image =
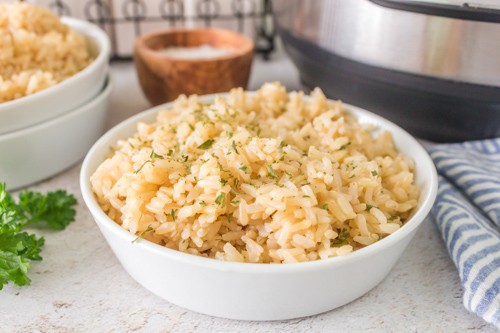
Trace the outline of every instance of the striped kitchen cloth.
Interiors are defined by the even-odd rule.
[[[431,212],[440,230],[451,257],[457,267],[464,290],[463,303],[468,310],[473,312],[500,329],[500,138],[495,139],[455,144],[438,145],[430,149],[430,154],[436,166],[439,176],[439,188],[436,202]]]

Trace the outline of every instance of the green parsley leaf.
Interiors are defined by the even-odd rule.
[[[320,206],[320,208],[324,210],[328,210],[328,204],[326,203]]]
[[[238,152],[234,139],[232,142],[231,149],[237,154],[239,154],[239,150]]]
[[[152,163],[152,160],[146,160],[138,169],[133,172],[136,174],[138,174],[143,168],[147,163]]]
[[[350,233],[346,229],[342,229],[339,233],[338,237],[335,239],[331,240],[331,245],[334,246],[338,246],[349,245],[348,238],[350,237]]]
[[[73,195],[69,195],[66,191],[61,190],[47,193],[46,195],[36,192],[24,190],[19,194],[19,207],[25,212],[25,216],[28,217],[27,224],[44,223],[50,228],[56,230],[62,230],[75,219],[76,211],[71,207],[77,204],[77,202]]]
[[[205,150],[209,149],[214,143],[216,141],[213,139],[209,139],[207,140],[197,147],[198,149]]]
[[[376,171],[371,171],[372,176],[377,176],[378,174],[378,172]]]
[[[374,208],[378,208],[377,206],[369,205],[371,204],[366,204],[366,206],[365,211],[370,212],[371,209]]]
[[[228,170],[224,169],[221,163],[217,160],[217,164],[220,171],[225,172],[229,172]]]
[[[177,210],[173,209],[172,208],[170,213],[168,213],[164,214],[168,217],[169,216],[171,217],[173,222],[175,222],[176,218],[176,214]]]
[[[27,275],[30,265],[25,259],[22,255],[18,255],[17,252],[0,251],[0,291],[9,281],[13,281],[16,285],[21,286],[28,285],[32,282]]]
[[[223,207],[225,207],[226,203],[226,194],[225,192],[221,192],[216,198],[215,203],[220,206]]]
[[[144,167],[146,164],[151,163],[153,164],[156,158],[157,159],[164,159],[164,156],[157,154],[153,149],[150,155],[150,159],[147,160],[143,162],[143,163],[138,169],[134,171],[135,174],[139,173]],[[173,153],[172,149],[171,151],[170,149],[169,152],[168,156],[171,156],[171,152]]]
[[[349,142],[341,146],[338,150],[344,150],[349,146],[351,145],[351,142]]]
[[[19,286],[29,285],[31,281],[28,276],[30,261],[38,261],[42,260],[40,253],[45,241],[43,237],[38,237],[23,230],[26,227],[46,227],[56,230],[61,230],[74,220],[75,214],[73,207],[76,203],[76,199],[65,191],[58,191],[50,192],[45,195],[38,192],[24,190],[19,196],[19,205],[6,190],[6,185],[0,182],[0,291],[9,281]]]
[[[161,159],[165,158],[163,156],[158,154],[153,150],[152,151],[150,155],[150,158],[153,159]]]
[[[131,242],[134,243],[135,243],[140,239],[148,232],[153,230],[154,229],[150,226],[152,225],[148,225],[147,229],[141,232],[140,235],[139,235]]]
[[[238,169],[242,170],[245,174],[248,174],[248,167],[245,165],[242,166]]]
[[[271,178],[276,179],[278,178],[278,176],[275,171],[272,167],[271,165],[267,165],[267,167],[268,173]]]

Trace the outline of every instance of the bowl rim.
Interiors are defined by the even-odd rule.
[[[86,38],[90,37],[94,38],[99,49],[99,53],[95,59],[86,67],[68,78],[54,85],[30,95],[21,97],[7,102],[0,103],[0,114],[3,113],[12,112],[11,108],[22,107],[23,104],[34,103],[47,97],[46,95],[62,93],[66,86],[71,84],[91,75],[102,63],[108,61],[111,50],[111,43],[108,36],[101,28],[96,25],[84,20],[71,17],[63,16],[61,18],[61,22],[67,25],[81,35]],[[9,131],[3,134],[11,133]]]
[[[343,103],[348,112],[359,118],[361,116],[377,126],[399,136],[403,136],[423,159],[417,162],[424,165],[425,175],[428,186],[426,193],[421,193],[424,197],[420,198],[421,205],[411,218],[400,229],[375,243],[343,256],[298,263],[281,264],[245,263],[225,261],[195,255],[167,248],[144,239],[140,239],[132,244],[140,250],[154,253],[175,261],[217,270],[264,274],[285,274],[290,272],[318,270],[327,267],[342,266],[362,260],[388,248],[404,239],[423,223],[431,209],[436,197],[438,184],[437,172],[433,163],[427,152],[417,140],[402,128],[388,120],[371,112],[349,104]],[[80,189],[85,203],[99,228],[105,228],[123,241],[132,243],[138,236],[124,229],[106,215],[99,205],[91,189],[90,177],[95,170],[90,170],[92,164],[98,159],[102,164],[104,156],[97,155],[104,145],[107,149],[114,144],[116,140],[115,136],[125,128],[140,122],[145,118],[150,117],[162,110],[169,108],[174,102],[168,102],[137,114],[119,123],[105,133],[92,147],[87,154],[82,165],[80,175]],[[217,96],[224,96],[229,93],[220,93],[200,96],[200,100],[205,101],[213,100]]]
[[[103,86],[96,95],[92,97],[89,101],[67,112],[62,115],[48,120],[16,131],[10,132],[4,134],[0,134],[0,144],[2,144],[6,141],[20,137],[28,135],[33,132],[37,132],[44,129],[49,128],[58,123],[65,122],[68,118],[72,118],[82,112],[86,112],[87,109],[93,107],[101,102],[103,98],[104,98],[110,94],[112,89],[113,84],[111,74],[107,73]]]
[[[134,54],[145,53],[160,61],[162,59],[174,62],[197,63],[207,63],[217,61],[221,61],[233,59],[246,55],[253,52],[255,48],[255,43],[250,38],[243,34],[230,30],[218,28],[168,28],[154,31],[142,35],[136,38],[134,44]],[[152,49],[146,45],[146,41],[154,37],[179,33],[190,33],[197,34],[205,32],[210,32],[218,34],[221,33],[230,34],[235,36],[245,42],[245,46],[241,48],[235,48],[228,54],[220,56],[207,58],[193,58],[195,59],[173,57],[160,54],[157,50]]]

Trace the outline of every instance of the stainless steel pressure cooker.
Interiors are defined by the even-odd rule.
[[[500,0],[465,2],[452,0],[430,1],[376,0],[273,0],[276,26],[287,51],[300,70],[302,81],[308,86],[320,86],[327,95],[378,113],[390,119],[420,137],[436,141],[459,141],[500,136]]]

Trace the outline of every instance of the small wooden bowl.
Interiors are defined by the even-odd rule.
[[[154,105],[156,105],[170,101],[176,98],[181,94],[196,94],[200,95],[227,91],[235,87],[241,87],[246,88],[252,63],[254,44],[252,40],[245,36],[234,32],[220,29],[205,28],[201,29],[172,29],[153,32],[141,36],[136,39],[134,47],[134,61],[141,87],[148,100]],[[202,45],[207,45],[217,48],[231,49],[231,53],[222,56],[203,59],[186,59],[169,57],[157,51],[170,47],[194,47]]]

